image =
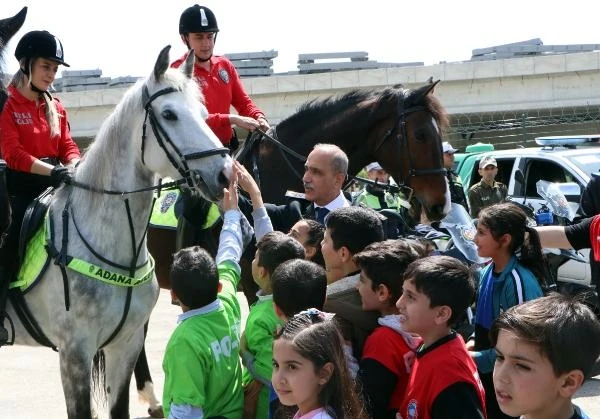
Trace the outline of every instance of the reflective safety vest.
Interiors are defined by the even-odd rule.
[[[179,195],[179,190],[163,191],[160,196],[156,200],[153,207],[150,222],[150,226],[169,229],[177,229],[177,218],[174,210],[177,199]]]
[[[375,195],[370,193],[364,188],[355,198],[353,201],[353,205],[358,205],[363,204],[369,208],[377,210],[382,209],[379,197]],[[399,210],[401,207],[410,208],[410,204],[398,195],[392,194],[386,191],[384,194],[384,200],[388,208]]]
[[[177,227],[178,220],[175,211],[175,204],[178,199],[180,193],[179,189],[163,192],[160,197],[157,198],[154,204],[150,220],[150,225],[154,227],[175,230]],[[219,219],[221,214],[219,208],[215,203],[212,202],[205,221],[201,227],[201,229],[207,229],[213,226]]]

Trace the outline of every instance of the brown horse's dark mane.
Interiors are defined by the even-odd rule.
[[[300,121],[307,124],[307,121],[333,118],[337,119],[350,109],[363,109],[366,117],[364,121],[367,125],[371,123],[371,118],[376,118],[383,109],[391,104],[395,106],[399,98],[405,101],[405,106],[411,106],[412,91],[400,88],[384,88],[386,89],[374,90],[356,89],[341,95],[329,97],[322,99],[314,99],[303,104],[296,113],[283,120],[280,124],[293,124]],[[449,128],[449,117],[438,98],[429,93],[425,99],[425,105],[436,121],[442,133]],[[371,104],[377,104],[374,108]]]

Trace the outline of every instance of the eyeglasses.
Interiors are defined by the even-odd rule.
[[[484,166],[483,170],[492,170],[497,169],[497,167],[492,165],[489,165],[485,167]]]

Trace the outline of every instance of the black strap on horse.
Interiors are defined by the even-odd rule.
[[[146,164],[144,158],[145,151],[146,129],[146,123],[149,118],[150,124],[159,145],[163,150],[171,163],[178,171],[184,180],[185,179],[190,187],[196,186],[195,176],[199,175],[193,174],[186,162],[216,155],[221,155],[224,157],[229,154],[229,149],[224,147],[220,147],[199,152],[187,154],[183,154],[170,138],[156,117],[152,107],[152,102],[157,98],[163,95],[171,93],[178,92],[178,90],[172,87],[166,88],[159,91],[150,96],[147,87],[144,85],[142,96],[146,112],[143,125],[143,131],[141,149],[142,163]],[[174,153],[179,157],[179,161],[170,153],[166,145],[167,143]]]
[[[253,176],[258,186],[260,187],[260,176],[258,166],[258,158],[260,141],[264,138],[276,145],[284,160],[291,171],[295,174],[297,178],[302,179],[302,177],[290,162],[287,155],[288,154],[296,158],[302,162],[306,162],[306,157],[298,153],[281,142],[277,137],[276,127],[274,126],[263,132],[260,128],[255,129],[248,141],[246,141],[243,148],[235,157],[235,159],[243,163],[247,155],[251,153],[252,159]]]
[[[374,154],[378,151],[397,128],[399,128],[399,131],[396,136],[400,142],[400,153],[405,152],[409,160],[409,166],[407,172],[409,178],[415,176],[420,176],[446,174],[446,169],[442,167],[438,169],[415,169],[413,157],[410,151],[410,145],[406,128],[406,119],[409,114],[420,111],[428,111],[427,107],[423,105],[412,106],[407,108],[404,107],[404,95],[399,92],[398,97],[398,124],[395,125],[388,130],[374,148]],[[402,183],[403,186],[406,181],[405,179]]]

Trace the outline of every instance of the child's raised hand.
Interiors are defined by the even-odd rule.
[[[245,191],[251,194],[257,192],[259,192],[259,188],[257,184],[254,179],[243,165],[237,161],[234,161],[234,166],[238,173],[238,182],[240,187]]]
[[[232,210],[238,209],[238,195],[237,191],[238,181],[237,183],[238,176],[238,172],[234,166],[234,170],[231,178],[229,187],[223,190],[224,194],[222,202],[222,207],[224,211]]]

